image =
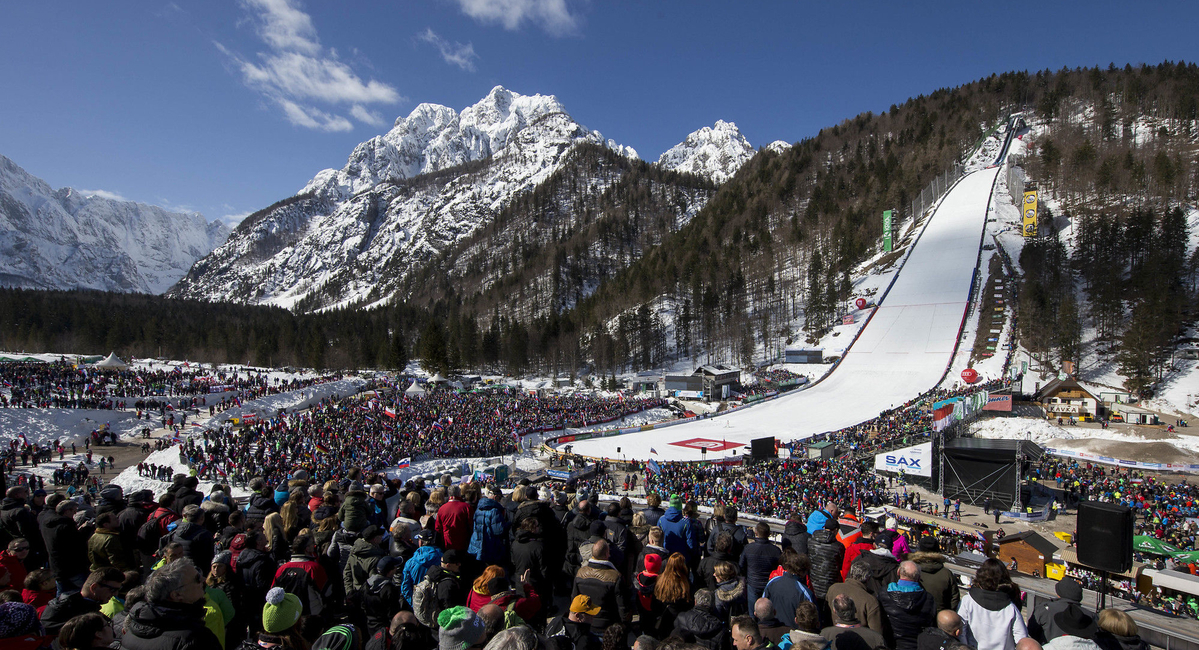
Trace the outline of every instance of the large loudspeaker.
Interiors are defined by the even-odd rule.
[[[773,436],[751,440],[751,458],[754,460],[762,460],[776,457],[775,439]]]
[[[1132,568],[1134,513],[1128,506],[1088,501],[1079,503],[1077,522],[1077,555],[1079,562],[1089,567],[1114,573],[1124,573]]]

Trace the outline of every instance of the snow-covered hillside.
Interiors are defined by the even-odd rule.
[[[734,123],[718,120],[713,127],[704,127],[688,135],[686,139],[665,152],[659,157],[658,164],[666,169],[694,173],[708,178],[717,183],[722,183],[732,177],[756,152],[755,148],[750,144]],[[766,147],[778,153],[788,147],[787,142],[775,141]]]
[[[53,189],[43,180],[30,174],[9,159],[0,154],[0,286],[45,289],[83,288],[161,294],[181,278],[194,263],[225,241],[230,229],[218,221],[209,222],[198,213],[176,213],[159,207],[84,194],[71,188]]]

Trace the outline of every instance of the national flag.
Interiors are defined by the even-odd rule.
[[[330,451],[328,447],[320,443],[315,444],[316,450],[322,453],[328,454]]]
[[[950,425],[953,420],[954,404],[950,403],[934,410],[933,419],[933,427],[934,431],[941,431]]]
[[[411,458],[407,457],[402,459],[397,463],[396,468],[400,469],[410,468]]]
[[[653,454],[657,455],[658,453],[655,449],[651,447],[649,450],[651,454]]]
[[[394,419],[397,418],[396,411],[390,408],[384,408],[384,414]]]
[[[647,469],[656,474],[660,474],[661,470],[659,465],[656,460],[650,459],[647,463]]]
[[[136,378],[135,376],[136,381],[143,384],[145,383],[143,379],[139,376],[137,376]]]

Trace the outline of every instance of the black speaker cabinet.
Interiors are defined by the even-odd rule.
[[[1089,567],[1114,573],[1124,573],[1132,568],[1134,512],[1127,506],[1089,501],[1082,501],[1078,508],[1076,549],[1079,562]]]
[[[751,458],[754,460],[762,460],[776,457],[775,442],[775,437],[765,437],[751,440]]]

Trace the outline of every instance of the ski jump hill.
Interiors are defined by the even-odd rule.
[[[936,208],[886,296],[836,368],[821,381],[807,389],[715,417],[642,432],[570,442],[573,453],[595,457],[670,460],[713,460],[747,453],[744,448],[752,439],[773,436],[785,443],[862,423],[939,385],[955,352],[967,309],[994,182],[1002,164],[968,174],[955,185]]]

